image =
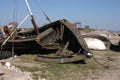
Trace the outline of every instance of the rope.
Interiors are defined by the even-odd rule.
[[[13,21],[17,21],[17,11],[18,7],[17,4],[17,0],[14,0],[14,4],[13,9],[14,9],[13,12]]]
[[[100,63],[96,58],[92,52],[92,54],[94,60],[97,64],[102,66],[106,68],[110,68],[109,67],[108,65],[104,65],[106,64],[111,60],[107,59],[109,60],[104,63]],[[108,56],[108,58],[109,58],[109,57]]]
[[[37,5],[42,12],[46,18],[46,20],[47,20],[51,23],[52,22],[50,18],[48,16],[43,10],[40,6],[40,3],[39,5],[38,0],[35,0]]]

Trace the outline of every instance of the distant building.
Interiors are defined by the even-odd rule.
[[[72,27],[81,28],[81,22],[76,22],[72,24],[74,26]]]

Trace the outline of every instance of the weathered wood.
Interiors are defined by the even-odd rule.
[[[68,57],[51,57],[41,56],[37,56],[35,60],[38,61],[43,62],[47,62],[51,63],[49,62],[56,63],[68,63],[78,61],[85,59],[85,55],[76,55],[78,56]]]
[[[36,34],[36,32],[34,30],[29,32],[28,30],[27,33],[23,32],[25,33],[21,35],[18,34],[18,40],[17,37],[14,41],[15,45],[15,52],[22,52],[22,51],[27,53],[27,52],[31,53],[33,52],[42,53],[41,51],[45,50],[45,51],[49,50],[47,51],[51,50],[51,51],[55,50],[54,53],[55,54],[62,58],[57,60],[59,61],[58,62],[62,60],[64,60],[61,62],[71,62],[81,60],[81,56],[83,58],[81,55],[85,56],[84,57],[88,54],[86,53],[91,53],[88,48],[84,40],[81,36],[79,31],[75,28],[67,21],[63,19],[64,20],[59,20],[43,26],[38,29],[38,30],[40,33],[41,34]],[[4,50],[11,50],[10,47],[11,49],[12,40],[8,40],[7,44],[4,46]],[[31,35],[37,35],[33,37]],[[2,39],[0,42],[1,45],[2,41]],[[30,35],[26,36],[26,34],[28,34]],[[22,38],[23,37],[25,38]],[[76,56],[73,56],[74,55]]]

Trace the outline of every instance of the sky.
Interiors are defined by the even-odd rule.
[[[72,23],[79,22],[81,22],[81,26],[89,25],[92,28],[98,29],[102,29],[116,31],[120,31],[120,0],[28,0],[34,16],[37,23],[40,26],[44,25],[45,23],[49,23],[46,19],[42,11],[42,10],[48,15],[51,20],[51,21],[55,21],[61,19],[65,19]],[[27,6],[26,8],[25,0],[0,0],[0,26],[2,26],[8,24],[9,22],[16,21],[19,23],[21,22],[28,13]],[[23,27],[32,27],[30,20],[30,18],[29,18],[20,26]],[[13,12],[16,12],[16,15],[17,17],[14,16],[15,13]],[[14,1],[15,3],[15,5],[14,5]]]

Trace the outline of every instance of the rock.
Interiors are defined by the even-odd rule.
[[[28,72],[23,72],[18,68],[14,66],[12,66],[10,62],[5,61],[1,61],[1,65],[2,63],[1,68],[2,70],[5,74],[2,76],[0,76],[0,80],[33,80],[32,77],[32,73]]]
[[[5,64],[6,68],[10,69],[11,65],[11,63],[9,62],[5,62]]]

